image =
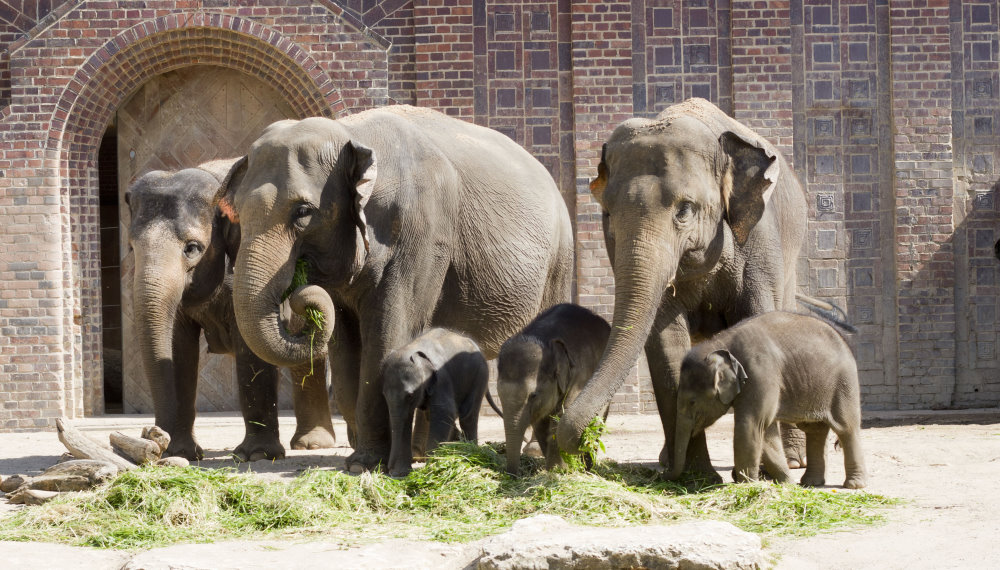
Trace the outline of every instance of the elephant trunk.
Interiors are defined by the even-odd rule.
[[[679,479],[684,470],[688,445],[692,436],[694,435],[693,430],[694,425],[690,418],[678,414],[676,420],[675,438],[673,463],[670,470],[666,476],[667,479],[672,480]]]
[[[151,255],[144,255],[141,248],[137,248],[136,261],[137,273],[134,280],[133,293],[134,314],[144,322],[137,323],[136,334],[145,375],[149,383],[154,406],[155,424],[170,433],[175,433],[177,426],[188,422],[193,424],[194,418],[181,418],[176,389],[175,366],[173,353],[174,331],[178,309],[184,290],[183,271],[178,268],[167,268],[149,265]]]
[[[267,231],[253,238],[239,252],[236,259],[233,297],[237,324],[241,333],[250,349],[265,361],[278,366],[295,366],[324,356],[332,334],[335,315],[333,303],[326,291],[316,285],[300,287],[294,291],[289,300],[292,310],[303,316],[307,308],[318,310],[323,316],[322,327],[314,336],[305,331],[294,335],[287,331],[281,318],[282,297],[292,280],[296,265],[295,249],[281,231]]]
[[[644,346],[651,330],[667,284],[673,282],[679,259],[673,252],[673,247],[666,246],[654,227],[644,231],[637,232],[634,239],[617,240],[614,269],[616,292],[611,334],[594,376],[568,408],[559,423],[557,431],[557,440],[560,450],[569,453],[579,453],[581,434],[594,417],[601,415],[621,386]]]
[[[519,476],[521,452],[524,436],[531,422],[531,415],[524,404],[516,407],[504,405],[504,408],[509,410],[504,418],[506,442],[507,473],[513,476]]]
[[[411,471],[413,458],[412,445],[413,419],[414,411],[412,407],[407,407],[406,403],[390,402],[390,424],[392,436],[391,448],[388,466],[388,474],[393,477],[404,477]]]

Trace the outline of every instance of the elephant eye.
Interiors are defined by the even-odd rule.
[[[293,223],[302,227],[307,226],[315,209],[310,206],[305,204],[301,204],[293,211]]]
[[[199,242],[195,241],[188,241],[185,245],[183,252],[185,256],[189,258],[193,258],[201,254],[204,248]]]
[[[685,200],[678,205],[677,210],[676,217],[681,220],[685,219],[693,213],[694,207],[693,203]]]

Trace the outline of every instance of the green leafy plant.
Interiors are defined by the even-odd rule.
[[[596,415],[584,429],[581,435],[580,444],[581,455],[571,454],[560,450],[561,456],[569,471],[577,471],[586,469],[586,464],[596,464],[598,451],[607,452],[602,439],[608,432],[608,428],[603,418]],[[553,416],[554,423],[558,425],[559,417]]]

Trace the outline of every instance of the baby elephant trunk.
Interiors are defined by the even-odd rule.
[[[688,445],[693,434],[692,432],[693,426],[691,420],[684,417],[678,413],[676,421],[674,455],[670,470],[666,475],[666,479],[673,480],[679,479],[684,470]]]

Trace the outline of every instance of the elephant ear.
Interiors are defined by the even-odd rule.
[[[354,187],[354,213],[355,223],[362,236],[366,254],[368,253],[370,248],[367,225],[364,209],[369,200],[374,189],[377,172],[377,163],[374,151],[370,148],[356,141],[349,141],[343,148],[341,154],[341,160],[344,165],[349,184]]]
[[[557,385],[561,395],[565,395],[570,388],[569,384],[571,376],[570,369],[576,365],[567,347],[562,339],[557,338],[549,341],[549,348],[553,355],[555,363]]]
[[[760,140],[749,138],[736,132],[728,131],[720,136],[719,142],[724,152],[730,159],[730,167],[724,177],[722,192],[726,218],[739,245],[745,244],[750,232],[763,215],[766,205],[772,194],[780,173],[779,161],[772,150],[764,146]]]
[[[717,350],[709,356],[718,356],[723,360],[724,364],[716,369],[715,378],[715,389],[718,398],[723,404],[728,406],[732,404],[736,397],[741,391],[742,386],[748,378],[742,365],[728,350]]]
[[[236,224],[240,221],[234,209],[233,205],[236,189],[242,181],[247,169],[247,159],[245,156],[235,161],[222,181],[214,199],[215,206],[223,216],[225,216],[231,223]]]
[[[598,176],[590,184],[590,189],[592,194],[599,203],[602,203],[603,194],[607,184],[608,170],[605,158],[607,149],[607,143],[602,144],[601,160],[598,166]]]

